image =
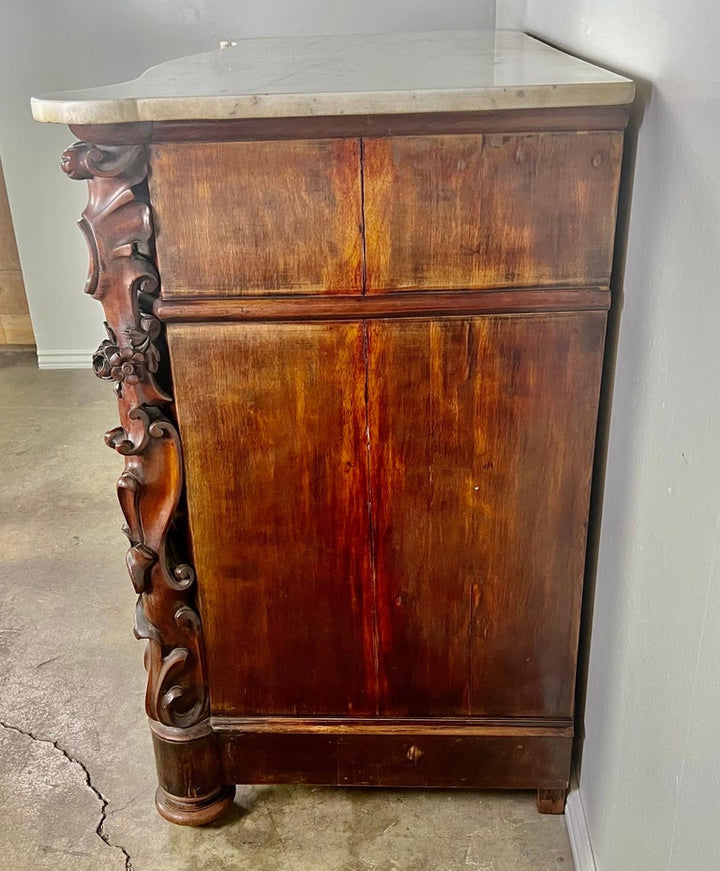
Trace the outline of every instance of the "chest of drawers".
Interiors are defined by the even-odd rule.
[[[314,111],[301,112],[287,94],[284,112],[255,93],[231,99],[221,89],[205,99],[158,95],[145,117],[125,118],[128,96],[60,98],[36,102],[38,117],[69,122],[82,140],[64,153],[64,171],[89,182],[90,200],[80,222],[92,254],[87,290],[104,304],[108,332],[93,360],[97,375],[115,383],[121,424],[105,438],[126,460],[117,488],[127,523],[129,572],[138,596],[135,634],[147,640],[147,708],[157,757],[159,811],[174,823],[201,824],[214,819],[232,799],[235,783],[295,782],[319,784],[536,789],[540,811],[561,813],[570,770],[577,652],[589,499],[623,136],[632,85],[600,70],[580,95],[561,83],[528,105],[521,78],[513,89],[486,82],[462,103],[454,89],[380,94],[371,112],[354,90],[339,114],[327,93],[308,97]],[[515,33],[508,36],[516,51],[539,52],[561,67],[568,59]]]

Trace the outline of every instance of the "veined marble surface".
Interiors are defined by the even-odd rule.
[[[94,124],[150,121],[381,114],[610,105],[632,102],[635,86],[630,80],[565,54],[519,32],[478,30],[433,32],[242,39],[232,46],[159,64],[132,81],[104,87],[32,98],[32,109],[35,120],[71,124]]]

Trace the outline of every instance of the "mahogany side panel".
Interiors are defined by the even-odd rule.
[[[213,714],[240,716],[258,714],[375,714],[374,608],[370,583],[365,421],[365,369],[362,327],[358,324],[168,325],[174,379],[177,386],[179,424],[184,439],[189,512],[207,645],[208,670]]]
[[[559,717],[572,715],[577,640],[590,484],[606,315],[595,312],[421,321],[377,321],[368,323],[369,421],[373,518],[375,525],[380,677],[380,714],[386,716],[474,715]]]
[[[151,147],[150,187],[153,200],[158,261],[163,277],[162,298],[173,299],[196,293],[242,295],[263,292],[350,293],[362,290],[362,222],[359,141],[348,139],[264,143],[242,142],[156,145]]]
[[[614,226],[623,136],[621,132],[501,134],[364,139],[363,148],[368,292],[427,288],[538,287],[556,285],[608,285],[611,271]]]

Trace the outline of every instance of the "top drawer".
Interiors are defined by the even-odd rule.
[[[621,132],[546,133],[443,136],[371,139],[364,141],[364,180],[367,245],[367,287],[370,292],[441,288],[483,288],[608,285],[610,275],[623,136]]]
[[[362,218],[359,143],[358,139],[255,142],[174,143],[151,146],[149,179],[163,298],[184,299],[195,296],[242,296],[272,293],[359,293],[362,289]]]
[[[609,283],[623,133],[617,131],[415,136],[384,138],[320,140],[156,144],[151,147],[150,180],[163,298],[168,299],[288,294],[351,294],[425,290],[561,286],[605,286]]]

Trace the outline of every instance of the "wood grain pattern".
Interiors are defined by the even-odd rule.
[[[162,296],[169,299],[200,293],[217,295],[299,291],[310,293],[353,293],[362,290],[362,258],[359,144],[357,140],[316,140],[294,142],[177,144],[157,145],[151,148],[150,188],[154,206],[157,255],[163,279]]]
[[[82,225],[92,253],[88,292],[103,300],[109,327],[93,362],[98,376],[116,383],[123,425],[107,438],[128,460],[118,485],[131,543],[128,564],[139,597],[138,632],[150,639],[148,701],[159,780],[157,808],[170,821],[198,825],[215,818],[232,800],[232,782],[538,789],[538,810],[561,813],[570,770],[574,684],[589,492],[622,144],[628,106],[543,110],[98,125],[76,129],[101,146],[75,145],[65,155],[65,172],[90,181],[91,197]],[[164,322],[174,373],[166,372]]]
[[[571,738],[548,736],[445,736],[429,735],[420,730],[406,736],[354,734],[339,735],[316,733],[259,733],[219,730],[217,734],[226,780],[244,783],[293,783],[438,788],[529,788],[562,789],[567,786],[572,745]]]
[[[502,134],[365,139],[363,147],[368,292],[431,288],[529,287],[555,285],[608,285],[610,275],[622,139],[621,132]]]
[[[187,493],[205,635],[212,710],[214,714],[374,714],[375,674],[372,628],[374,616],[369,581],[363,335],[359,324],[255,325],[169,325],[168,332],[187,470]]]
[[[364,718],[334,717],[330,718],[276,717],[212,717],[212,725],[216,732],[258,733],[267,734],[307,734],[396,736],[401,735],[490,736],[539,737],[574,737],[572,719],[534,718],[479,718],[475,717],[459,718],[421,718],[407,719],[374,717]]]
[[[370,458],[376,547],[380,664],[381,716],[571,716],[573,705],[575,663],[591,469],[605,325],[604,312],[403,322],[379,321],[368,323]]]
[[[294,296],[229,299],[204,298],[175,301],[157,301],[153,311],[165,322],[232,321],[271,321],[354,320],[378,317],[400,317],[455,316],[465,314],[489,314],[584,310],[608,310],[611,299],[610,290],[601,288],[549,288],[536,290],[515,289],[474,291],[376,294],[361,296]]]

